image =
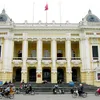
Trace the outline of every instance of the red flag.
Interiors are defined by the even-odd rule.
[[[45,5],[45,10],[48,10],[48,4]]]

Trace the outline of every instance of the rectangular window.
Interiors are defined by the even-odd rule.
[[[1,56],[1,45],[0,47],[0,58]]]
[[[98,46],[92,46],[92,50],[93,60],[98,60]]]
[[[97,80],[100,80],[100,73],[97,73]]]
[[[31,57],[36,57],[36,50],[32,50],[31,53]]]
[[[50,55],[49,50],[44,50],[44,57],[50,57]]]

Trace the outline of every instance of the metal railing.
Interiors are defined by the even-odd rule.
[[[13,57],[13,60],[22,60],[22,57]]]
[[[57,60],[66,60],[66,57],[57,57]]]
[[[93,57],[93,60],[98,60],[100,58],[96,57]]]
[[[51,57],[42,57],[42,60],[51,60]]]
[[[71,57],[71,60],[81,60],[81,58],[79,57]]]
[[[27,60],[37,60],[37,57],[28,57]]]

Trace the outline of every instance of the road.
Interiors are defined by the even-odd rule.
[[[49,94],[40,94],[30,95],[16,94],[13,100],[82,100],[80,99],[89,100],[100,100],[100,96],[96,96],[93,94],[87,94],[89,95],[85,98],[80,97],[74,98],[73,99],[71,94],[60,94],[62,95],[58,94],[57,95]],[[4,100],[5,100],[5,98],[1,98]]]

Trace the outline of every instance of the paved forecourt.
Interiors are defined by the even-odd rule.
[[[87,100],[100,100],[100,96],[96,96],[93,94],[87,94],[89,95],[85,98],[80,97],[74,98],[73,98],[71,94],[64,94],[60,95],[60,94],[55,95],[51,94],[40,94],[30,95],[16,94],[13,100],[73,100],[77,99],[78,100],[82,99]]]

